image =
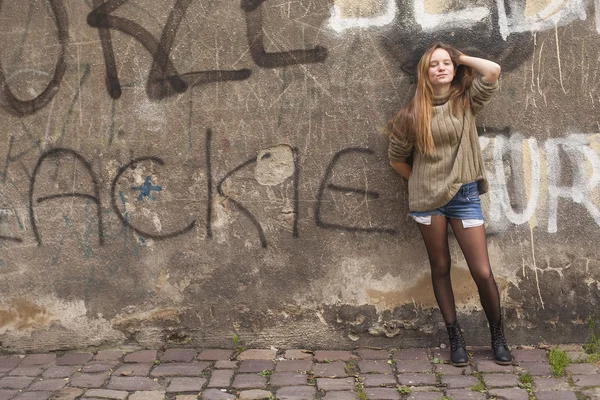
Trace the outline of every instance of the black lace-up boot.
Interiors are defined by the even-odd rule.
[[[468,356],[466,350],[466,346],[461,330],[457,321],[456,320],[450,324],[446,324],[446,328],[448,332],[450,344],[451,352],[451,361],[454,366],[460,367],[468,365]]]
[[[497,364],[502,365],[510,365],[512,362],[512,355],[509,349],[504,335],[503,322],[502,317],[498,322],[490,323],[491,341],[491,345],[494,355],[494,360]]]

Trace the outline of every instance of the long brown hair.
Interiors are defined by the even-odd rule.
[[[403,107],[386,125],[386,133],[399,136],[403,134],[414,143],[417,150],[423,154],[430,154],[434,148],[434,143],[431,131],[431,124],[433,105],[433,89],[428,76],[428,69],[432,53],[439,48],[446,50],[452,59],[456,73],[451,83],[449,101],[451,101],[452,113],[456,116],[461,115],[469,106],[468,91],[472,85],[473,77],[473,72],[472,68],[457,63],[458,58],[462,53],[453,46],[439,42],[435,42],[428,47],[418,63],[417,70],[417,85],[415,94],[407,106]]]

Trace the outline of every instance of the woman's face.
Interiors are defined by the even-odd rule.
[[[433,88],[437,91],[446,87],[449,89],[450,84],[455,76],[455,68],[448,52],[444,49],[438,48],[432,53],[428,68],[428,77]]]

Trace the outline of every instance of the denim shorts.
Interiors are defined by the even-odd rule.
[[[455,196],[445,205],[439,208],[422,212],[410,212],[409,215],[418,223],[426,225],[430,225],[432,216],[438,215],[461,220],[464,228],[474,227],[479,226],[484,224],[483,214],[482,213],[477,182],[472,182],[467,184],[463,184],[459,189]]]

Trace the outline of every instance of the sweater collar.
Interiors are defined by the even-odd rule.
[[[450,90],[445,93],[446,94],[438,95],[433,94],[433,105],[436,106],[442,105],[446,103],[449,100],[450,96]]]

